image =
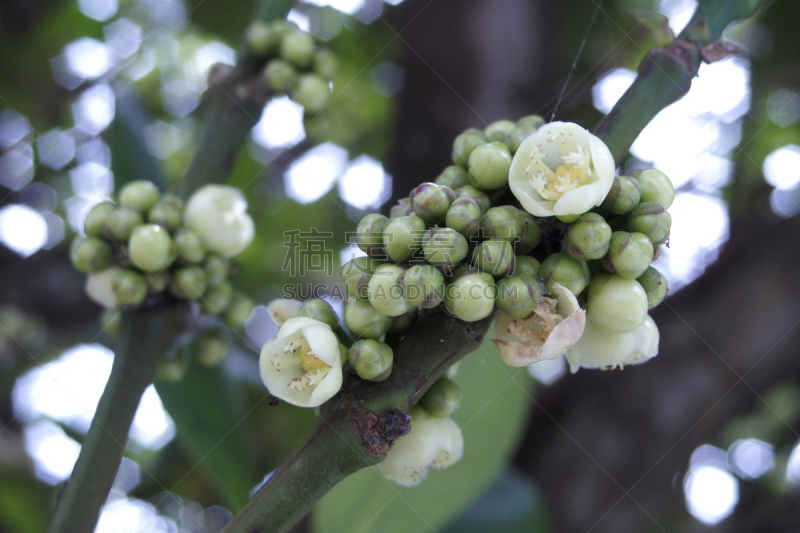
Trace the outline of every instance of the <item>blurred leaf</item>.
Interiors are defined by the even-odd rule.
[[[462,361],[455,379],[461,387],[463,404],[454,417],[462,428],[465,444],[463,458],[456,464],[442,471],[430,471],[427,478],[418,487],[404,488],[384,479],[375,468],[361,470],[338,485],[316,506],[313,516],[314,530],[318,533],[338,533],[344,531],[359,531],[363,533],[409,533],[439,530],[493,483],[515,449],[525,425],[531,400],[532,381],[525,368],[517,369],[508,367],[501,362],[494,346],[487,339],[480,348]],[[494,338],[490,332],[486,339]]]
[[[0,477],[0,484],[3,488],[0,492],[0,530],[5,531],[13,531],[17,533],[38,533],[45,532],[50,521],[53,497],[52,491],[47,488],[36,480],[26,476],[11,476],[3,473]]]

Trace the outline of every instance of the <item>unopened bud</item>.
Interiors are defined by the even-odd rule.
[[[460,263],[467,256],[468,248],[468,244],[464,236],[453,229],[449,228],[432,228],[424,235],[423,242],[423,248],[426,261],[432,265],[450,266],[454,266]]]
[[[409,304],[426,308],[432,308],[437,306],[444,298],[445,288],[444,276],[435,267],[428,265],[415,265],[405,271],[402,277],[402,283],[404,291],[404,295]]]
[[[499,120],[491,123],[484,128],[484,133],[490,141],[505,141],[506,137],[510,134],[517,128],[517,124],[509,120]]]
[[[476,147],[469,156],[468,166],[470,183],[477,188],[483,190],[493,190],[505,186],[508,182],[508,174],[512,158],[509,150],[505,143],[497,141]]]
[[[541,241],[541,231],[533,216],[526,212],[521,210],[517,210],[522,219],[522,228],[517,238],[514,242],[514,249],[517,254],[526,254],[538,246]]]
[[[639,204],[629,214],[627,218],[627,223],[628,229],[632,232],[637,232],[645,234],[651,241],[654,245],[663,244],[668,240],[671,227],[671,216],[659,203],[646,201]]]
[[[447,227],[451,228],[460,233],[466,237],[471,237],[477,233],[480,227],[481,217],[481,210],[477,202],[471,198],[457,198],[451,205],[447,213],[445,220]]]
[[[142,225],[135,228],[131,235],[129,242],[129,257],[134,266],[145,272],[158,272],[171,264],[175,256],[176,250],[174,243],[166,230],[157,225]]]
[[[532,278],[522,275],[514,275],[503,278],[497,282],[497,293],[496,304],[498,308],[513,319],[522,319],[528,317],[534,310],[538,304],[541,294],[538,283]]]
[[[251,298],[242,292],[235,290],[231,300],[225,313],[225,320],[230,327],[239,330],[243,330],[246,322],[252,313],[255,306],[255,301]]]
[[[637,280],[644,290],[647,296],[648,308],[652,309],[661,303],[667,294],[668,290],[668,283],[665,277],[659,271],[652,267],[648,267],[642,275]]]
[[[126,269],[116,272],[112,278],[112,288],[119,304],[123,306],[129,306],[134,307],[139,305],[143,301],[147,294],[147,283],[144,277],[139,273],[135,271]]]
[[[345,288],[346,296],[351,298],[368,299],[367,287],[375,269],[381,264],[375,260],[368,257],[360,257],[352,260],[343,265],[341,272],[341,277]]]
[[[500,206],[491,208],[481,217],[481,227],[486,237],[492,237],[512,242],[516,241],[522,229],[523,219],[520,211],[512,206]]]
[[[390,219],[383,232],[383,242],[386,253],[393,261],[400,262],[408,261],[420,247],[426,226],[424,221],[420,218],[414,215]]]
[[[491,200],[487,194],[479,189],[471,185],[466,185],[455,191],[457,198],[469,198],[474,200],[480,208],[482,213],[486,213],[491,206]]]
[[[637,232],[631,233],[619,231],[612,234],[608,253],[602,260],[604,266],[607,270],[627,279],[635,279],[642,275],[652,261],[654,252],[653,245],[647,236]]]
[[[629,176],[619,176],[614,178],[611,188],[605,199],[601,205],[601,207],[616,215],[621,215],[629,212],[639,203],[641,196],[638,182]]]
[[[227,356],[229,352],[229,342],[227,336],[221,331],[207,331],[200,334],[195,341],[195,353],[199,362],[205,366],[215,366],[221,363]]]
[[[176,297],[181,298],[195,300],[199,299],[203,294],[207,287],[207,283],[205,271],[201,266],[189,266],[179,269],[173,276],[170,283],[170,290]]]
[[[349,350],[348,359],[350,365],[356,372],[361,379],[372,381],[381,381],[389,377],[391,373],[393,364],[393,350],[385,343],[370,339],[366,339],[355,342]]]
[[[70,258],[76,269],[83,273],[87,274],[97,272],[110,266],[112,262],[113,258],[112,250],[108,243],[96,237],[77,237],[73,241],[70,247]]]
[[[104,231],[104,236],[113,241],[124,242],[129,239],[134,229],[143,224],[143,219],[141,211],[137,208],[130,206],[116,208],[109,214]]]
[[[337,327],[339,324],[338,318],[330,304],[323,300],[317,299],[313,299],[305,302],[300,309],[297,316],[311,318],[319,321],[333,328]]]
[[[480,130],[471,127],[456,137],[453,144],[452,159],[455,164],[465,168],[468,164],[469,158],[474,149],[479,146],[489,142],[485,134]]]
[[[103,202],[94,206],[89,212],[84,221],[84,231],[88,237],[102,237],[107,222],[111,214],[114,210],[114,206],[109,202]]]
[[[456,165],[452,165],[445,168],[443,172],[436,178],[435,182],[436,184],[448,187],[454,191],[459,188],[469,184],[468,173],[464,167]]]
[[[313,38],[309,34],[299,31],[287,33],[281,40],[280,49],[281,55],[287,60],[301,68],[306,68],[313,61],[315,46]]]
[[[380,339],[389,329],[392,323],[392,317],[382,314],[367,300],[351,299],[346,302],[343,313],[344,319],[352,338],[357,339],[365,338],[368,339]]]
[[[564,240],[564,251],[573,258],[580,261],[584,261],[602,258],[608,252],[612,230],[601,215],[589,212],[582,215],[572,226],[567,233]]]
[[[534,279],[538,277],[540,272],[541,264],[538,260],[532,257],[523,255],[517,255],[515,261],[516,263],[514,273],[516,275],[522,275]]]
[[[178,251],[180,261],[185,264],[196,264],[202,262],[206,254],[206,249],[200,236],[190,229],[184,228],[175,233],[174,239],[175,245]]]
[[[545,285],[547,293],[552,294],[553,287],[554,283],[559,283],[565,287],[576,296],[580,294],[589,283],[589,271],[586,263],[577,260],[563,253],[557,253],[549,256],[542,264],[539,274],[541,279]]]
[[[656,202],[667,210],[675,199],[675,189],[670,179],[662,172],[656,169],[645,169],[632,172],[631,176],[635,178],[639,185],[641,192],[641,201],[646,202]]]
[[[646,293],[638,282],[615,275],[605,273],[594,276],[587,292],[587,315],[590,321],[596,325],[608,331],[619,333],[631,331],[639,325],[647,315],[648,305]]]
[[[228,280],[216,286],[208,288],[200,301],[201,308],[205,313],[213,315],[222,315],[227,309],[232,299],[234,290],[232,285]]]
[[[183,209],[170,202],[162,200],[153,207],[148,214],[148,223],[160,225],[169,231],[173,231],[177,229],[182,225],[183,217]]]
[[[299,77],[297,85],[291,96],[292,100],[303,106],[308,113],[317,113],[323,110],[327,105],[331,98],[331,91],[326,80],[320,76],[315,74],[304,74]]]
[[[496,293],[496,288],[494,280],[490,274],[480,272],[478,273],[465,273],[457,277],[453,277],[446,289],[445,304],[448,310],[458,319],[469,322],[478,321],[490,315],[494,309]],[[504,243],[508,245],[507,241],[496,241]]]
[[[134,207],[145,213],[158,203],[161,195],[159,190],[152,182],[144,180],[129,181],[119,192],[119,202],[121,206],[127,206]]]
[[[446,377],[440,377],[429,389],[420,400],[419,405],[432,416],[445,418],[450,416],[456,412],[460,406],[461,402],[461,391],[458,385],[453,381]]]
[[[357,226],[355,238],[357,244],[360,249],[370,255],[374,256],[383,254],[384,231],[389,221],[388,217],[378,214],[370,214],[361,219]]]
[[[273,59],[267,65],[264,71],[264,77],[270,88],[277,93],[284,93],[292,91],[296,86],[298,79],[298,75],[296,70],[289,62],[282,59]]]
[[[508,241],[494,238],[480,243],[475,249],[473,256],[473,264],[482,271],[497,277],[505,276],[514,271],[515,261],[515,257],[512,245]]]
[[[444,219],[451,204],[455,199],[455,194],[449,187],[438,185],[434,183],[423,183],[411,191],[410,196],[410,202],[415,214],[419,217],[429,226],[437,224]]]
[[[385,315],[392,317],[401,315],[409,310],[413,306],[405,299],[404,290],[401,281],[404,274],[405,270],[399,266],[392,264],[383,264],[376,269],[369,283],[368,288],[369,302],[376,310]]]

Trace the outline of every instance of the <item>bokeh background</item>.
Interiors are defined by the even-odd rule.
[[[655,165],[670,176],[677,190],[670,244],[656,266],[670,279],[671,295],[653,314],[661,332],[661,354],[646,365],[618,371],[568,374],[560,361],[522,369],[505,368],[489,343],[462,362],[457,378],[465,398],[456,418],[465,434],[465,459],[448,470],[432,473],[420,487],[400,489],[369,468],[341,483],[296,529],[301,532],[647,531],[800,532],[800,227],[795,216],[800,210],[800,3],[767,0],[757,20],[732,26],[725,35],[746,49],[741,55],[702,67],[687,96],[660,113],[636,141],[623,171]],[[131,179],[151,179],[167,189],[176,187],[192,156],[199,132],[198,108],[209,68],[217,62],[232,64],[255,2],[216,0],[1,0],[0,5],[0,483],[0,533],[44,532],[59,489],[69,476],[113,360],[113,342],[99,326],[100,309],[83,295],[83,278],[69,263],[67,246],[89,208]],[[286,284],[331,288],[341,264],[360,253],[345,237],[364,213],[387,209],[418,183],[432,180],[448,164],[452,139],[463,129],[533,113],[593,126],[606,114],[636,76],[635,68],[655,39],[634,12],[665,14],[677,34],[697,6],[693,0],[563,0],[308,0],[298,3],[288,18],[325,41],[341,58],[330,113],[332,130],[323,134],[303,124],[302,108],[285,98],[271,100],[257,120],[229,181],[246,191],[257,226],[256,242],[240,257],[234,283],[263,304],[281,296]],[[143,397],[115,486],[98,525],[99,532],[216,532],[310,429],[315,413],[283,404],[271,407],[257,371],[256,345],[269,333],[263,310],[257,310],[246,335],[232,334],[231,354],[220,368],[207,369],[193,363],[181,383],[156,382]],[[300,275],[285,269],[290,231],[331,231],[323,240],[325,267]]]

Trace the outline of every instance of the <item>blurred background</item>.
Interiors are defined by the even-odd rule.
[[[456,418],[465,433],[464,460],[413,488],[395,487],[370,468],[352,476],[322,500],[296,530],[320,532],[641,531],[800,532],[800,253],[800,41],[800,3],[770,0],[758,20],[734,25],[725,34],[747,50],[739,56],[703,66],[688,95],[659,114],[635,142],[623,171],[654,166],[669,174],[677,190],[670,243],[656,266],[670,279],[671,296],[653,314],[661,332],[660,356],[646,365],[613,372],[582,371],[570,376],[560,361],[519,370],[503,366],[490,343],[462,361],[457,378],[465,398]],[[0,5],[0,397],[0,533],[45,532],[59,488],[68,477],[111,367],[114,344],[99,326],[100,309],[83,295],[84,277],[69,265],[68,244],[91,207],[131,179],[149,179],[174,190],[190,160],[199,135],[198,109],[211,65],[235,62],[240,38],[256,7],[253,1],[195,0],[1,0]],[[453,138],[464,129],[533,113],[594,126],[634,80],[636,66],[655,39],[634,12],[663,12],[677,34],[689,20],[697,4],[692,0],[539,1],[515,0],[307,0],[298,2],[288,18],[323,41],[340,56],[328,133],[304,125],[302,108],[285,97],[271,100],[255,125],[229,179],[247,194],[257,227],[256,241],[239,259],[234,284],[264,304],[282,295],[286,284],[313,286],[317,296],[332,288],[340,265],[361,253],[345,238],[365,212],[383,211],[422,181],[432,181],[448,163]],[[247,336],[233,335],[230,356],[213,370],[192,363],[180,383],[157,382],[143,396],[114,489],[100,519],[97,532],[218,532],[270,472],[301,442],[314,422],[315,413],[284,404],[270,406],[256,370],[258,342],[266,335],[263,309],[255,311]],[[325,252],[325,267],[300,275],[286,268],[292,232],[333,232],[317,243]],[[587,45],[573,69],[573,61],[583,38]]]

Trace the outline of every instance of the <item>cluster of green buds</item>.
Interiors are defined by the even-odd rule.
[[[118,202],[108,201],[95,205],[84,220],[84,236],[76,236],[71,245],[70,254],[73,265],[87,275],[86,292],[89,297],[108,310],[104,316],[105,324],[112,335],[121,310],[156,305],[170,299],[194,300],[206,314],[220,316],[232,327],[241,329],[255,306],[251,298],[234,288],[229,279],[231,268],[230,261],[247,248],[254,236],[253,220],[246,214],[247,202],[241,191],[233,187],[209,184],[195,192],[186,203],[175,195],[161,193],[153,183],[142,180],[128,183],[119,190]]]

